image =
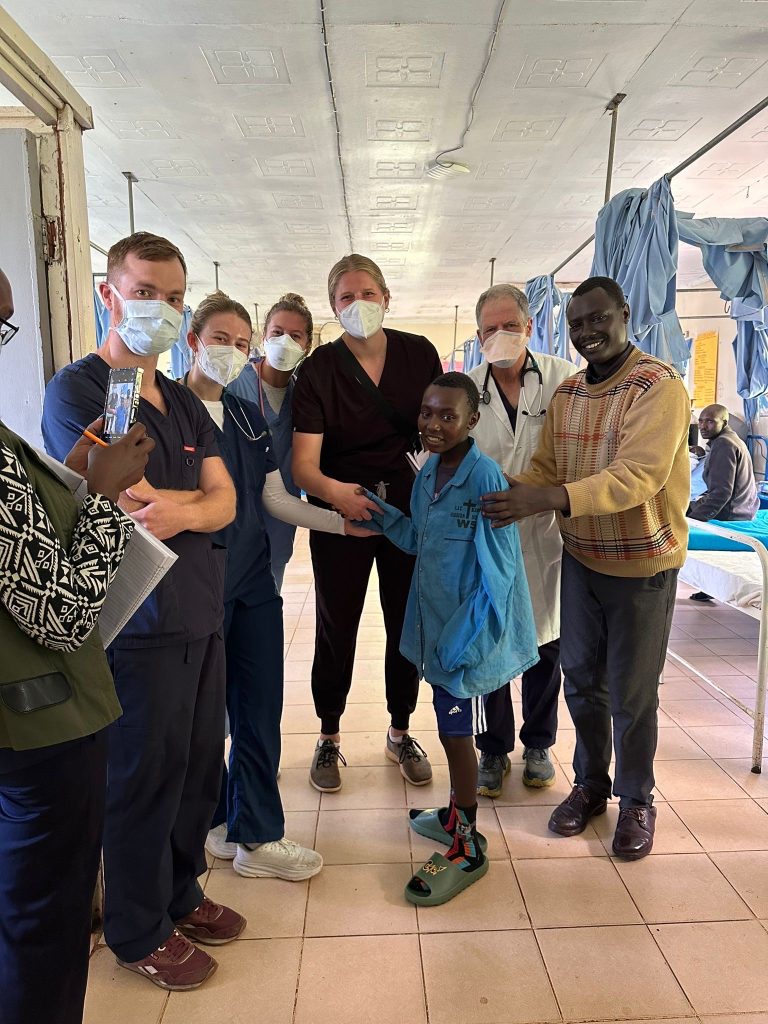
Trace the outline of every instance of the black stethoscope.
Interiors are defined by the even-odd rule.
[[[543,406],[543,379],[541,371],[535,359],[529,350],[526,350],[526,359],[520,377],[520,395],[525,407],[522,411],[523,415],[538,417],[545,415],[546,410]],[[536,412],[532,412],[530,407],[525,389],[525,376],[531,372],[537,377],[538,385],[538,408]],[[488,364],[486,372],[481,396],[481,400],[484,405],[490,405],[492,396],[488,386],[492,369],[492,364]]]

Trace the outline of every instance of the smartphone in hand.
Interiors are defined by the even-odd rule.
[[[142,367],[110,369],[105,405],[103,435],[105,441],[112,442],[124,436],[135,423],[137,415],[143,372]]]

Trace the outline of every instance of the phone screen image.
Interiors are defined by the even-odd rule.
[[[112,370],[110,375],[105,405],[103,434],[108,439],[117,439],[124,436],[134,423],[141,382],[141,369],[131,369],[129,370]]]

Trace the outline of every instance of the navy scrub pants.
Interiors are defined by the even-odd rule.
[[[548,748],[554,745],[556,738],[558,701],[561,682],[560,641],[557,639],[538,647],[539,661],[522,674],[522,709],[523,723],[520,729],[520,739],[524,748]],[[476,737],[476,746],[482,753],[502,755],[512,751],[515,746],[515,722],[511,696],[511,688],[508,684],[487,696],[485,711],[487,728],[484,733]]]
[[[203,893],[196,879],[206,868],[204,844],[219,794],[223,759],[225,666],[223,632],[199,640],[154,648],[110,649],[108,654],[124,715],[109,729],[107,812],[104,836],[105,891],[105,941],[120,959],[129,962],[141,960],[170,937],[175,923],[200,905]]]
[[[613,737],[616,764],[613,791],[623,807],[651,805],[654,783],[653,764],[657,742],[658,685],[666,654],[674,606],[678,569],[668,569],[649,577],[636,578],[609,576],[589,569],[564,550],[561,576],[562,630],[561,643],[565,698],[576,729],[576,745],[573,764],[576,782],[606,798],[611,796],[610,762]]]
[[[100,857],[106,784],[106,734],[104,730],[92,736],[37,751],[0,750],[0,1021],[9,1024],[81,1024],[88,969],[92,902]]]
[[[229,770],[225,769],[218,806],[211,823],[214,828],[226,821],[228,827],[227,842],[257,844],[282,839],[285,832],[285,821],[277,780],[281,749],[280,725],[283,705],[283,631],[282,600],[275,596],[261,604],[250,606],[238,600],[227,604],[225,614],[226,668],[226,698],[230,724],[231,742]]]
[[[315,653],[312,671],[312,694],[323,734],[332,735],[338,732],[352,680],[357,634],[371,571],[375,560],[379,581],[379,592],[386,631],[385,678],[387,705],[393,729],[406,730],[417,702],[419,682],[416,668],[400,654],[399,647],[415,558],[403,552],[383,537],[360,539],[310,531],[310,544],[316,591],[316,630]]]

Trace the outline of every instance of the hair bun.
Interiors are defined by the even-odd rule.
[[[306,307],[306,303],[303,297],[296,293],[289,292],[283,295],[279,300],[279,302],[292,302],[302,306]]]

